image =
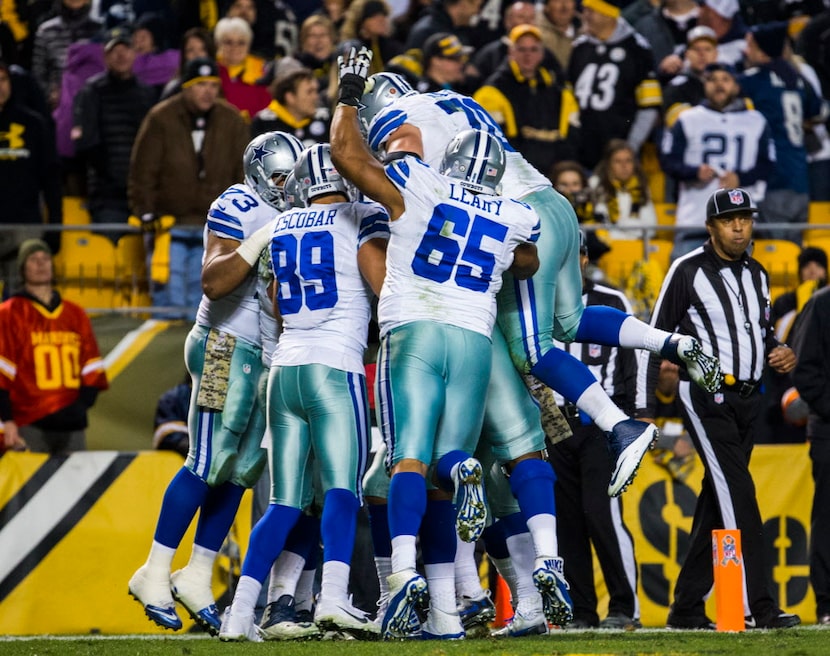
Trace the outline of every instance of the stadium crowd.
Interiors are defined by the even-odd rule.
[[[812,207],[830,200],[830,145],[824,89],[830,88],[825,3],[721,0],[432,0],[125,2],[61,0],[54,5],[4,1],[0,40],[0,187],[10,202],[0,209],[0,224],[30,224],[31,228],[0,231],[0,257],[9,271],[25,238],[44,237],[43,251],[60,252],[59,232],[36,233],[38,224],[63,222],[60,195],[84,198],[92,223],[134,225],[144,232],[148,261],[169,263],[151,282],[158,315],[195,320],[184,353],[193,380],[187,460],[167,490],[148,558],[130,581],[130,592],[160,627],[182,628],[174,603],[179,601],[198,624],[224,640],[303,639],[329,632],[365,638],[463,639],[493,619],[494,605],[478,582],[471,545],[480,537],[511,590],[516,615],[501,636],[546,634],[551,626],[633,628],[640,627],[632,546],[616,503],[662,427],[655,459],[682,479],[705,435],[692,429],[678,389],[709,397],[723,385],[759,414],[761,373],[739,376],[740,361],[681,321],[649,325],[633,317],[625,295],[606,286],[595,266],[620,240],[652,238],[659,228],[657,205],[677,206],[672,256],[745,261],[722,250],[725,232],[755,221],[755,236],[796,242],[802,287],[769,318],[770,282],[752,269],[761,353],[783,348],[811,294],[826,282],[827,256],[786,225],[806,223]],[[210,593],[210,570],[245,490],[255,485],[268,464],[271,502],[255,528],[233,604],[221,614]],[[445,273],[446,225],[429,238],[431,212],[447,205],[476,207],[505,250],[491,256],[479,234],[471,275]],[[376,619],[353,605],[348,596],[352,543],[365,485],[381,599]],[[370,414],[364,362],[373,294],[379,296],[378,420],[388,454],[378,453],[365,481]],[[492,369],[488,357],[448,358],[446,380],[429,380],[412,362],[434,359],[437,342],[456,354],[484,353],[484,339],[494,341]],[[750,628],[788,628],[800,620],[764,599],[763,611],[746,606]],[[593,543],[612,596],[608,616],[599,621],[590,568]],[[650,400],[634,400],[637,365],[629,349],[651,351]],[[199,521],[188,567],[171,574],[172,557],[196,513]],[[714,628],[695,608],[668,616],[674,628]],[[325,244],[303,239],[302,228],[332,224],[348,216],[350,231],[328,230]],[[511,224],[478,195],[498,192],[521,220]],[[451,275],[459,295],[424,303],[423,295]],[[791,388],[794,358],[774,364],[778,392]],[[320,273],[320,248],[333,260],[351,252],[350,268]],[[323,392],[331,416],[315,419],[307,394]],[[426,237],[397,227],[403,213],[423,219]],[[412,251],[424,256],[413,282],[402,272]],[[266,613],[256,626],[253,612],[268,574]],[[323,544],[319,597],[313,605],[318,542]],[[715,269],[724,306],[736,289]],[[587,512],[591,516],[578,540],[566,531]],[[482,274],[488,303],[469,300]],[[830,623],[830,609],[820,597],[819,622]],[[750,331],[746,294],[736,301]],[[434,445],[412,438],[433,431]],[[321,318],[310,310],[342,311]],[[370,152],[386,154],[385,169]]]

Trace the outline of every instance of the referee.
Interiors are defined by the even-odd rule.
[[[655,305],[651,323],[656,327],[696,336],[706,350],[719,359],[726,378],[721,390],[711,395],[689,382],[682,370],[679,390],[686,426],[702,460],[705,472],[693,519],[690,546],[677,581],[667,627],[682,629],[715,629],[713,622],[705,616],[704,600],[712,588],[711,530],[723,528],[741,530],[744,565],[744,606],[747,628],[786,628],[800,624],[800,617],[779,610],[767,585],[762,522],[749,469],[755,427],[761,411],[760,382],[765,363],[781,374],[792,371],[797,360],[789,347],[776,341],[770,321],[769,282],[767,271],[749,253],[756,209],[747,191],[736,189],[719,189],[706,202],[706,223],[709,239],[704,245],[673,262]],[[652,418],[660,359],[646,354],[647,366],[641,366],[638,376],[638,414]]]

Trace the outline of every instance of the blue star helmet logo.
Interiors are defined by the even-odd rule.
[[[257,163],[261,166],[264,165],[264,158],[269,155],[276,154],[276,151],[269,149],[266,144],[260,144],[262,145],[255,146],[253,150],[252,162]]]

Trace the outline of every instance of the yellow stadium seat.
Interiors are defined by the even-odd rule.
[[[787,240],[767,239],[755,239],[752,256],[762,264],[769,274],[771,287],[780,287],[791,289],[798,285],[798,264],[797,259],[802,249],[796,244]]]
[[[644,248],[644,241],[637,239],[632,240],[614,240],[610,242],[611,250],[600,258],[598,264],[610,284],[620,287],[624,287],[628,278],[636,263],[645,260],[656,259],[664,276],[667,270],[672,247],[672,242],[660,239],[649,240],[648,249]]]
[[[151,305],[147,275],[146,258],[142,234],[127,234],[120,237],[116,245],[115,252],[117,272],[117,280],[120,297],[118,304],[122,307],[146,307]]]
[[[830,225],[830,201],[813,201],[809,203],[808,218],[808,224],[821,224]],[[806,228],[802,235],[803,242],[807,245],[818,239],[830,239],[830,229]]]
[[[823,250],[830,258],[830,231],[824,237],[820,238],[814,238],[804,244],[805,248],[807,246],[819,248]]]
[[[654,203],[658,226],[659,225],[673,226],[675,223],[676,203]],[[675,232],[667,230],[662,231],[658,230],[655,236],[661,239],[673,240]]]
[[[74,302],[86,309],[96,309],[105,311],[114,307],[116,303],[116,290],[114,286],[110,284],[97,284],[95,281],[87,280],[85,281],[78,281],[68,282],[59,286],[61,296],[66,299]]]
[[[109,238],[83,229],[82,231],[64,231],[61,236],[61,244],[60,251],[56,258],[56,267],[64,278],[91,279],[107,280],[113,284],[116,274],[115,246]]]
[[[63,225],[87,225],[91,223],[91,217],[87,209],[86,203],[86,199],[82,197],[70,196],[64,196],[62,205],[63,209]]]
[[[81,231],[64,231],[61,236],[61,250],[55,258],[55,270],[57,285],[63,296],[80,304],[86,308],[113,308],[116,294],[116,266],[115,247],[110,239],[86,230]]]

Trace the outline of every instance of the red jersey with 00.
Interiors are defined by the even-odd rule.
[[[81,385],[107,389],[108,385],[104,366],[90,322],[83,309],[74,303],[62,301],[55,310],[50,312],[42,305],[22,296],[15,296],[0,304],[0,388],[9,390],[14,420],[20,426],[27,425],[72,404],[77,400]]]

